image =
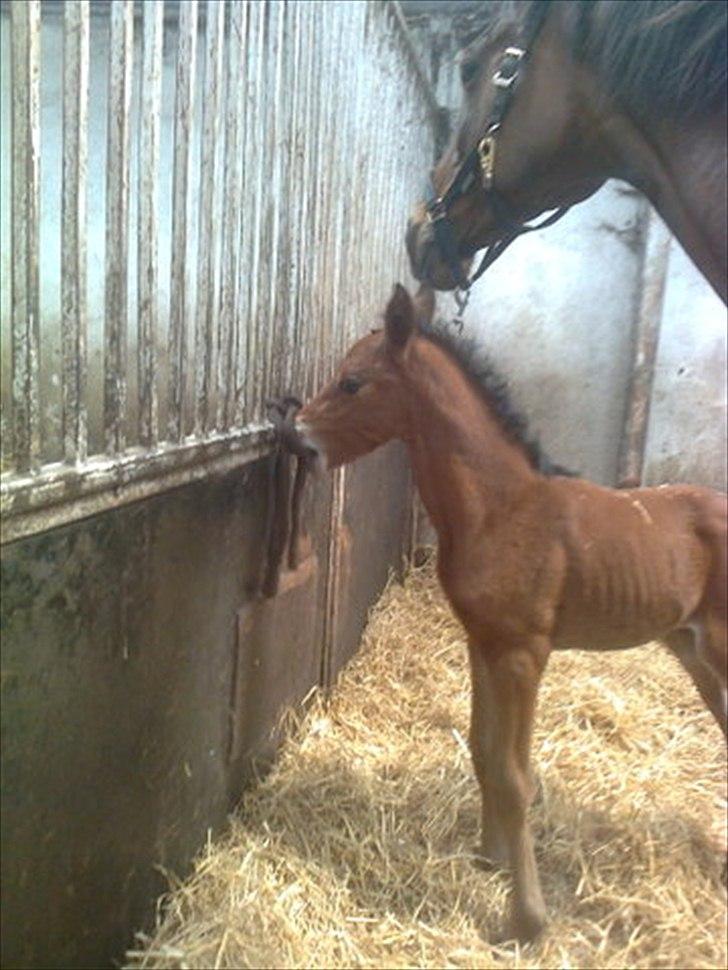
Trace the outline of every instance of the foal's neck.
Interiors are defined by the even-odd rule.
[[[463,370],[447,353],[425,338],[417,337],[407,369],[411,404],[409,419],[410,431],[407,440],[415,481],[442,546],[460,545],[481,532],[491,516],[507,509],[536,477],[522,447],[509,439],[486,400]]]

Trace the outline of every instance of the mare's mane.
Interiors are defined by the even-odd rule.
[[[726,107],[728,72],[727,58],[728,4],[723,0],[572,0],[570,48],[575,58],[593,68],[604,85],[605,93],[618,99],[626,107],[642,113],[658,112],[671,117],[703,116]],[[504,0],[483,23],[486,27],[479,40],[469,45],[474,49],[514,24],[520,25],[525,36],[530,36],[548,16],[549,0],[525,0],[515,3]]]

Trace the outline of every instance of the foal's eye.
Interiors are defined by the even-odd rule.
[[[352,395],[357,393],[361,386],[362,382],[353,377],[347,377],[338,382],[338,389],[344,393]]]
[[[477,74],[478,73],[479,65],[477,61],[464,61],[460,67],[460,75],[462,84],[466,86],[472,82]]]

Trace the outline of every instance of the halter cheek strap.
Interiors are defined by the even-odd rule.
[[[466,294],[472,285],[518,236],[553,224],[565,215],[569,207],[561,207],[537,224],[526,224],[520,219],[507,201],[494,185],[497,135],[512,103],[512,98],[520,77],[522,67],[528,56],[527,48],[506,47],[501,65],[492,78],[496,90],[490,120],[483,135],[461,163],[443,195],[439,197],[430,182],[426,207],[427,215],[432,225],[435,242],[441,257],[446,263],[459,289]],[[449,209],[455,201],[468,192],[479,176],[484,192],[492,208],[500,237],[487,248],[475,273],[468,279],[463,272],[454,227],[448,216]],[[536,29],[544,22],[541,18]]]

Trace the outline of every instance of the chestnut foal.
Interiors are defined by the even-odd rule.
[[[490,860],[511,865],[515,881],[511,934],[523,941],[533,938],[545,924],[545,911],[526,813],[535,790],[529,762],[533,716],[540,679],[552,648],[620,649],[661,638],[681,662],[722,729],[726,730],[726,496],[704,487],[670,486],[617,491],[576,478],[547,476],[536,468],[533,448],[517,438],[498,414],[498,402],[457,359],[446,338],[416,321],[416,307],[406,290],[398,284],[387,307],[384,331],[375,331],[352,346],[331,383],[301,410],[296,424],[299,437],[332,467],[353,460],[395,437],[406,441],[416,482],[438,536],[438,574],[447,597],[467,632],[472,676],[471,752],[482,795],[482,851]]]

